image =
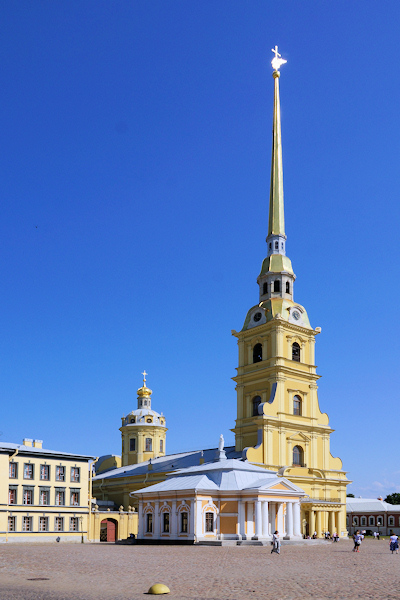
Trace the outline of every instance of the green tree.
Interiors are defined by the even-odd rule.
[[[386,502],[393,505],[399,505],[400,503],[400,493],[393,493],[386,496],[385,501]]]
[[[354,494],[350,493],[349,494],[348,492],[347,497],[354,498],[355,498]]]

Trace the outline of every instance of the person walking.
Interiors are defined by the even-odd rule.
[[[389,541],[390,543],[390,550],[393,555],[394,550],[398,555],[398,546],[399,548],[398,540],[398,536],[394,534],[392,534]]]
[[[281,542],[278,531],[275,531],[272,537],[272,548],[271,553],[275,552],[278,554],[280,554],[280,548]]]
[[[361,546],[362,536],[361,537],[360,532],[357,530],[355,534],[353,535],[354,545],[353,551],[355,552],[359,552],[360,544]]]

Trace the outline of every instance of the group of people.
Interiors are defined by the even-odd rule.
[[[366,532],[357,530],[353,535],[354,546],[353,549],[354,552],[359,552],[361,544],[364,538]],[[399,539],[396,534],[392,534],[389,539],[389,548],[392,554],[394,553],[398,554],[399,543]],[[374,532],[374,538],[379,540],[380,532]]]
[[[332,535],[329,531],[325,531],[322,535],[324,539],[329,540],[333,540],[334,542],[338,542],[340,538],[336,531]],[[318,535],[316,531],[315,530],[312,536],[308,535],[303,535],[304,539],[318,539]]]

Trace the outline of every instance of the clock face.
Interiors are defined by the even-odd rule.
[[[256,322],[260,321],[262,316],[261,312],[258,312],[254,314],[253,320]]]
[[[300,313],[296,310],[292,312],[292,316],[295,320],[299,320],[300,318]]]

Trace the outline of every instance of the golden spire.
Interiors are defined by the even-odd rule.
[[[276,45],[273,51],[275,55],[271,63],[274,69],[273,73],[274,83],[274,99],[273,122],[273,137],[272,150],[271,173],[269,216],[268,236],[273,235],[285,235],[284,220],[283,170],[282,157],[281,123],[279,89],[279,79],[280,75],[279,70],[280,66],[286,62],[278,52],[278,48]]]

